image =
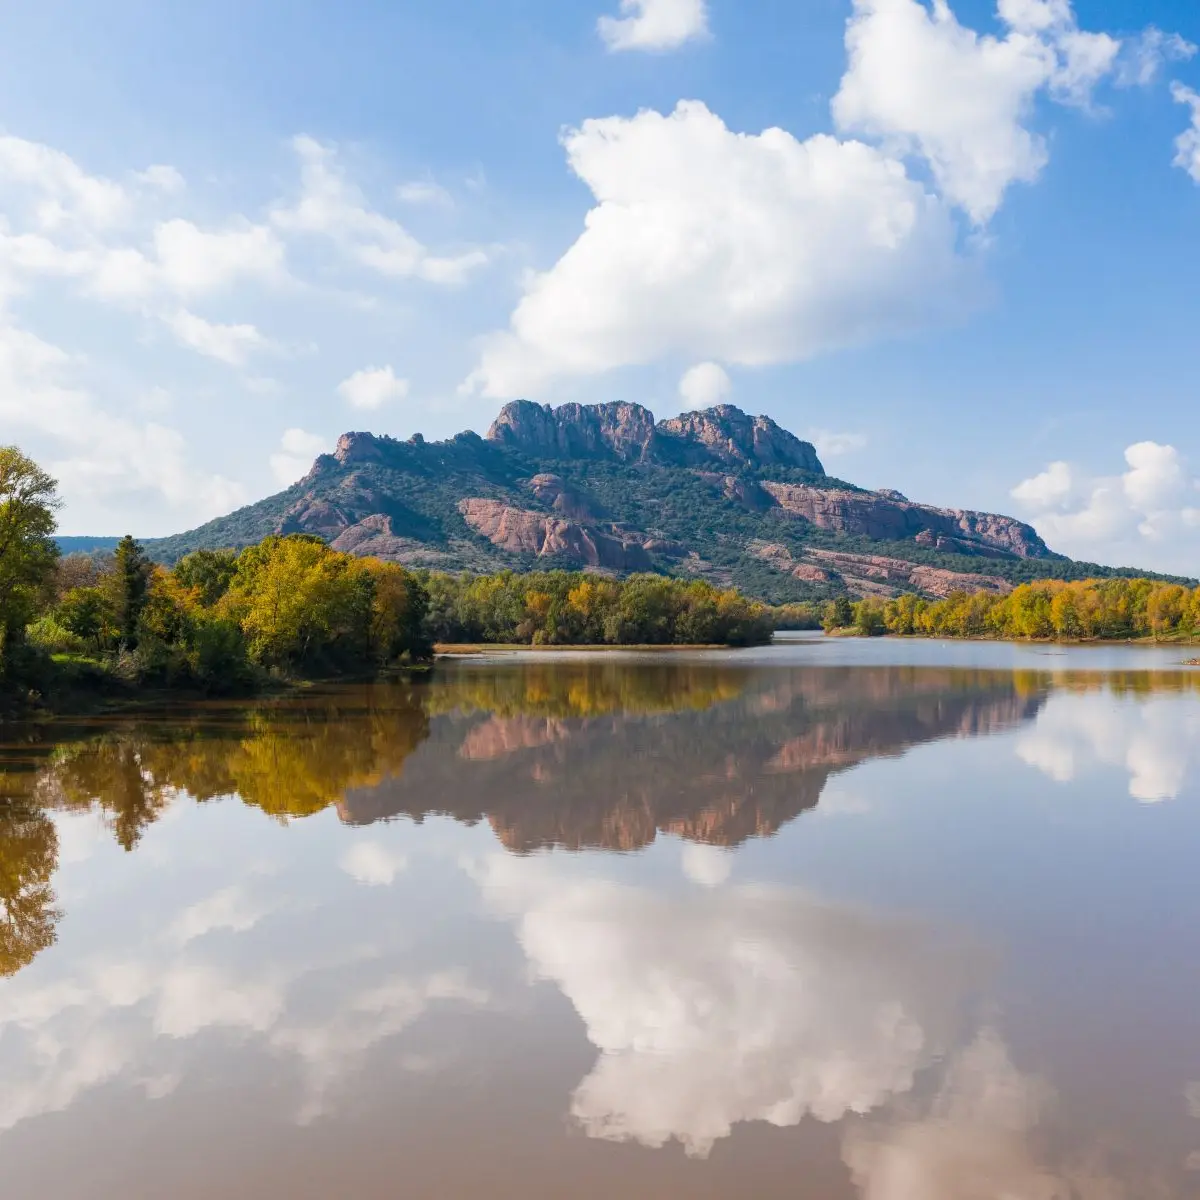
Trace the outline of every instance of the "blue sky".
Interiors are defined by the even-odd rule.
[[[278,489],[348,428],[437,437],[486,426],[504,399],[642,401],[662,416],[724,398],[816,439],[833,474],[940,504],[1011,512],[1033,520],[1055,548],[1086,558],[1200,573],[1200,432],[1195,381],[1200,257],[1200,7],[1182,0],[1009,0],[947,4],[905,0],[443,0],[439,4],[212,2],[205,6],[51,1],[10,11],[0,45],[0,427],[61,477],[64,533],[172,533]]]

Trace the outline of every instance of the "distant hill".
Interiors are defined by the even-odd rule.
[[[485,437],[469,431],[444,442],[428,442],[419,434],[406,441],[364,433],[345,433],[333,454],[319,457],[306,477],[284,491],[184,534],[147,543],[154,556],[168,563],[199,547],[244,547],[272,533],[317,533],[341,550],[449,571],[581,567],[616,573],[655,571],[731,584],[771,601],[817,599],[842,593],[888,595],[914,590],[937,597],[961,588],[1003,590],[1023,580],[1139,573],[1072,561],[1052,552],[1032,527],[1008,516],[922,505],[890,490],[869,491],[828,476],[814,448],[765,417],[751,417],[728,404],[662,421],[636,403],[552,408],[520,400],[505,406]]]
[[[100,551],[112,551],[120,541],[120,537],[62,536],[56,536],[55,540],[63,554],[82,553],[94,553]]]

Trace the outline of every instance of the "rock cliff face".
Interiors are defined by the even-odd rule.
[[[942,509],[913,503],[893,492],[860,492],[763,481],[761,486],[785,512],[801,518],[822,529],[891,541],[912,540],[921,545],[956,553],[1014,556],[1020,558],[1049,556],[1048,548],[1033,528],[1010,517],[959,510]]]
[[[797,438],[766,416],[751,417],[731,405],[721,405],[705,411],[686,414],[658,423],[658,452],[666,457],[673,453],[688,465],[722,464],[735,467],[744,465],[793,467],[818,475],[824,475],[825,471],[812,445]]]
[[[776,601],[823,598],[842,592],[888,595],[908,588],[938,596],[956,588],[1002,588],[1031,575],[1023,560],[1037,559],[1039,576],[1080,578],[1086,569],[1051,553],[1034,529],[1008,516],[918,504],[893,490],[866,491],[827,476],[813,447],[771,421],[726,404],[657,422],[649,409],[630,403],[550,407],[520,400],[504,407],[484,438],[467,431],[440,443],[352,432],[341,436],[333,453],[319,457],[306,477],[278,495],[187,534],[150,545],[164,562],[196,548],[247,545],[271,533],[314,532],[346,552],[448,570],[491,571],[540,565],[585,568],[616,574],[645,570],[700,577]]]
[[[796,437],[765,416],[752,417],[733,406],[723,405],[655,423],[653,413],[639,405],[619,403],[585,406],[570,403],[555,409],[525,401],[516,401],[506,405],[487,433],[487,439],[541,457],[567,459],[585,457],[612,456],[623,461],[648,461],[691,466],[726,467],[757,466],[790,466],[819,476],[825,473],[814,447]]]
[[[644,458],[653,442],[655,430],[653,413],[638,404],[612,403],[589,406],[569,404],[556,409],[521,400],[507,404],[488,431],[487,439],[539,457],[565,459],[611,455],[626,461]]]
[[[467,523],[495,546],[511,554],[562,559],[574,564],[602,568],[621,573],[652,570],[654,566],[652,551],[661,554],[670,549],[667,544],[646,534],[612,525],[602,526],[582,523],[508,506],[496,500],[469,498],[460,503],[460,510]]]

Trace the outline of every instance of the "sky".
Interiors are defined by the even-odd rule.
[[[1009,513],[1032,521],[1054,549],[1089,560],[1200,574],[1200,420],[1196,382],[1200,272],[1200,8],[1193,0],[430,0],[214,0],[190,7],[139,0],[45,0],[8,9],[0,42],[0,442],[16,442],[60,479],[63,534],[159,536],[183,530],[291,484],[347,430],[437,438],[486,427],[506,400],[642,402],[660,417],[726,400],[814,440],[832,475],[936,504]]]

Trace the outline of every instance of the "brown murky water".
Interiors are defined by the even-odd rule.
[[[0,1185],[2,1200],[492,1197],[786,1197],[790,1200],[1128,1200],[1200,1196],[1200,671],[1179,670],[1180,653],[800,643],[740,654],[483,660],[446,666],[430,683],[318,689],[290,702],[207,706],[9,734],[0,758]]]

